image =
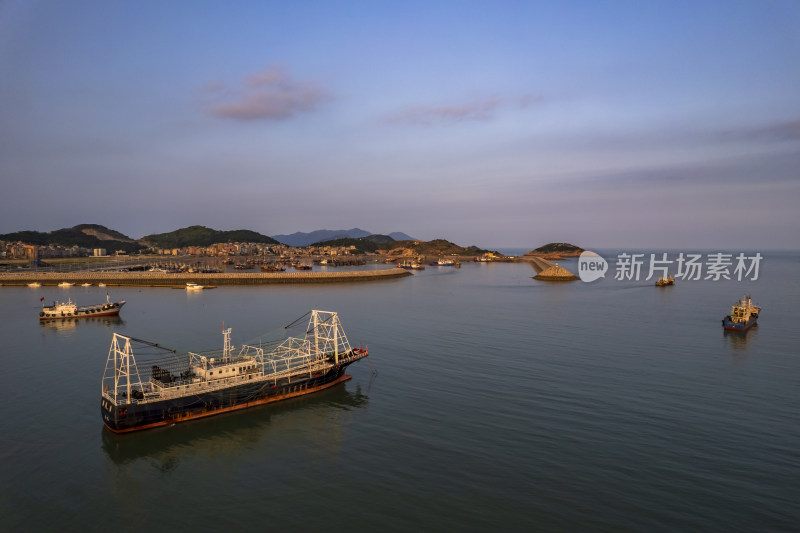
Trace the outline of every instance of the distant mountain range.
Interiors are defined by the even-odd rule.
[[[288,235],[274,235],[271,237],[286,245],[298,247],[308,246],[317,243],[345,239],[355,239],[367,237],[375,234],[358,228],[353,228],[348,230],[318,230],[308,233],[298,232]],[[396,241],[415,240],[402,232],[394,232],[387,235]]]
[[[149,247],[164,248],[178,248],[190,246],[206,246],[222,242],[252,242],[268,244],[282,243],[291,246],[307,246],[315,243],[341,239],[364,238],[374,235],[358,228],[347,230],[320,230],[308,233],[295,233],[291,235],[278,235],[271,237],[249,230],[220,231],[198,225],[180,229],[167,233],[148,235],[137,240],[103,226],[94,224],[82,224],[69,228],[65,228],[49,232],[23,231],[0,235],[0,240],[14,242],[18,241],[38,246],[57,245],[68,247],[77,246],[85,248],[104,248],[110,251],[124,250],[130,254]],[[390,240],[414,240],[406,234],[397,232],[389,234]],[[380,240],[387,240],[385,236],[376,236]]]

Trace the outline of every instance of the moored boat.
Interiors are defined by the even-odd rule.
[[[101,386],[101,416],[106,427],[117,434],[157,427],[242,409],[320,391],[351,379],[344,372],[347,366],[367,356],[369,350],[351,347],[341,326],[337,313],[313,310],[295,323],[310,315],[304,338],[289,338],[269,349],[262,346],[242,345],[237,351],[230,342],[231,328],[223,329],[223,347],[222,351],[178,354],[159,345],[114,333]],[[163,356],[136,361],[133,351],[133,344],[144,344],[151,354],[154,347],[165,351]]]
[[[189,291],[194,291],[203,290],[204,286],[191,282],[187,282],[186,285],[186,290]]]
[[[66,282],[62,282],[58,284],[58,287],[66,288],[70,287],[74,285],[73,283]]]
[[[722,319],[723,328],[727,331],[745,331],[757,324],[760,311],[760,306],[753,304],[749,294],[732,305],[732,309],[731,314]]]
[[[403,268],[409,270],[424,270],[425,267],[417,260],[412,260],[406,259],[398,263],[398,267]]]
[[[440,257],[436,262],[431,262],[430,265],[433,266],[459,266],[459,263],[454,259],[448,259]]]
[[[121,309],[126,303],[124,299],[118,302],[111,302],[107,293],[107,302],[101,304],[85,306],[77,306],[69,298],[67,302],[60,302],[56,301],[50,306],[43,306],[42,310],[39,314],[39,320],[42,321],[67,319],[97,317],[118,316]]]

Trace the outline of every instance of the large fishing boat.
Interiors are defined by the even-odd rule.
[[[42,310],[39,314],[40,321],[95,317],[118,316],[122,307],[126,303],[124,299],[118,302],[111,302],[107,293],[107,302],[101,304],[85,306],[77,306],[69,299],[65,302],[54,301],[51,306],[43,306]]]
[[[748,295],[733,304],[731,314],[722,319],[722,324],[725,330],[730,331],[745,331],[756,325],[760,311],[760,307],[751,302],[751,297]]]
[[[352,377],[344,373],[347,366],[367,356],[369,350],[351,347],[341,326],[337,313],[314,310],[286,327],[291,327],[310,315],[304,338],[289,337],[282,342],[264,346],[242,345],[237,351],[230,342],[231,328],[223,329],[223,347],[221,351],[179,354],[155,344],[114,333],[102,382],[101,413],[105,426],[116,434],[152,428],[237,410],[320,391],[348,380]],[[153,358],[134,360],[133,344],[146,345],[147,351],[162,350],[162,354]]]

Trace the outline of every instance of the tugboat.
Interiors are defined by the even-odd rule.
[[[751,303],[751,297],[748,295],[738,301],[733,305],[731,314],[722,319],[722,324],[725,331],[734,331],[743,332],[756,325],[760,311],[760,307]]]
[[[102,381],[101,414],[105,426],[114,433],[124,433],[158,427],[246,408],[320,391],[352,379],[345,371],[348,365],[368,356],[368,348],[351,348],[336,312],[313,310],[289,325],[288,329],[310,315],[304,338],[289,337],[281,343],[264,346],[242,345],[237,352],[230,342],[231,328],[223,329],[223,347],[222,351],[179,354],[160,345],[114,333]],[[151,357],[135,361],[132,343],[144,344]],[[154,347],[164,351],[162,355],[152,358]]]
[[[67,302],[62,302],[54,301],[53,306],[43,306],[42,310],[39,314],[39,321],[57,320],[71,318],[105,317],[106,316],[118,316],[122,306],[126,303],[124,299],[119,302],[111,302],[107,293],[107,302],[102,304],[77,307],[69,298]]]
[[[675,279],[671,276],[667,275],[666,277],[662,276],[661,275],[657,281],[656,280],[655,286],[659,287],[670,286],[674,285]]]

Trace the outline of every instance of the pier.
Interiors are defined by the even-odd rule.
[[[535,256],[531,256],[530,259],[532,267],[536,270],[537,275],[532,278],[544,281],[573,281],[579,279],[578,277],[564,267],[545,259]]]
[[[78,284],[88,283],[95,285],[102,283],[109,286],[184,287],[189,281],[206,286],[241,285],[289,284],[376,281],[404,277],[413,274],[401,268],[332,272],[309,272],[245,273],[176,273],[150,272],[46,272],[0,273],[0,285],[26,285],[33,282],[54,286],[62,282]]]

